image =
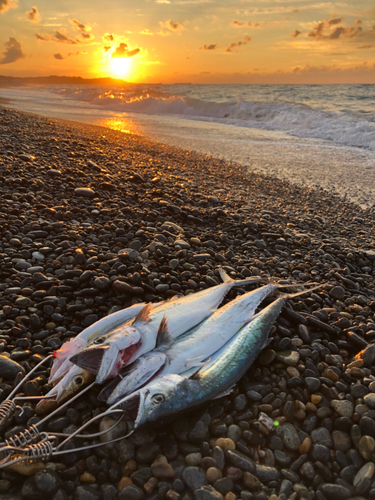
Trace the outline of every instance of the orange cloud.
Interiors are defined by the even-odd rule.
[[[187,21],[179,22],[175,22],[171,20],[169,20],[167,21],[158,23],[164,28],[168,28],[167,29],[173,32],[176,32],[186,30],[185,25],[186,23],[187,25]]]
[[[112,58],[117,58],[132,57],[136,55],[140,52],[140,49],[138,48],[131,50],[129,50],[128,45],[125,43],[120,43],[116,49],[112,54]]]
[[[17,8],[18,6],[17,1],[15,0],[0,0],[0,11],[1,13],[5,13],[7,11],[12,8]]]
[[[219,47],[217,43],[213,44],[208,44],[210,45],[205,44],[205,45],[201,47],[200,46],[198,50],[214,50]]]
[[[38,23],[40,20],[40,18],[38,10],[36,6],[31,7],[31,11],[26,13],[28,18],[31,22]]]
[[[233,42],[226,47],[225,52],[229,52],[228,53],[235,51],[232,49],[235,49],[245,45],[251,41],[251,37],[249,36],[244,36],[243,39],[237,42]],[[237,52],[236,50],[235,52]]]
[[[296,29],[292,34],[291,36],[294,38],[299,37],[297,36],[301,34],[301,33],[300,31]]]
[[[0,64],[7,64],[12,63],[20,59],[23,59],[25,56],[22,51],[21,44],[14,38],[10,37],[6,43],[4,44],[6,48],[4,52],[3,53],[3,57],[0,61]]]

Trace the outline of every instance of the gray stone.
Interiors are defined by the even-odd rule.
[[[375,409],[375,393],[370,393],[365,396],[364,397],[364,401],[367,406],[372,409]]]
[[[329,500],[345,500],[350,498],[351,496],[350,490],[342,485],[336,484],[326,483],[328,484],[324,484],[320,487],[323,493],[327,498]]]
[[[144,497],[144,493],[141,488],[133,484],[130,485],[122,489],[121,491],[118,495],[118,500],[140,500]]]
[[[323,427],[318,428],[311,431],[311,438],[314,444],[321,444],[330,448],[332,447],[333,443],[333,441],[330,433],[329,430]]]
[[[226,452],[225,453],[230,463],[241,470],[253,473],[255,472],[255,463],[248,457],[242,453],[236,450],[226,450]]]
[[[185,483],[189,488],[193,491],[203,486],[207,485],[207,481],[205,472],[202,468],[194,467],[187,467],[184,471],[182,476]]]
[[[290,450],[297,451],[301,444],[301,442],[297,431],[293,425],[289,423],[286,423],[276,427],[276,436],[280,437],[286,447]]]
[[[264,465],[257,464],[256,467],[255,474],[259,480],[263,483],[277,480],[279,477],[279,471],[274,467],[272,467]]]
[[[339,416],[343,417],[347,417],[351,418],[352,417],[354,408],[353,403],[347,400],[332,400],[330,404],[331,404],[331,406]]]
[[[297,351],[285,350],[286,351],[281,351],[276,353],[276,360],[285,364],[288,366],[296,366],[298,363],[300,359],[300,355]]]
[[[329,295],[336,300],[343,300],[345,297],[345,290],[343,287],[339,286],[335,286],[330,290]]]
[[[203,486],[195,491],[194,493],[196,500],[222,500],[224,496],[220,493],[214,488],[212,486],[206,485],[207,486]]]

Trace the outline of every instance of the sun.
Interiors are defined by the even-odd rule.
[[[130,61],[128,58],[122,57],[111,58],[111,70],[115,75],[119,77],[123,77],[127,76],[130,72],[131,66]]]

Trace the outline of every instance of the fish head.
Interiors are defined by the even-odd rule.
[[[46,395],[45,399],[40,400],[35,409],[37,414],[43,414],[53,410],[75,395],[77,393],[86,385],[94,379],[94,375],[86,370],[76,366],[72,365],[72,367],[50,391]]]
[[[159,375],[168,362],[168,359],[165,353],[156,351],[152,351],[139,358],[132,364],[128,368],[126,371],[121,373],[121,378],[116,385],[107,396],[107,404],[112,405],[129,394],[148,383]]]
[[[141,336],[138,330],[132,326],[129,325],[97,338],[87,347],[70,358],[70,361],[76,365],[97,375],[96,382],[101,383],[110,378],[114,378],[118,374],[122,367],[126,366],[140,346],[140,342]]]
[[[120,408],[127,414],[130,419],[134,420],[134,428],[138,428],[142,425],[155,420],[175,414],[189,407],[191,399],[190,380],[175,374],[169,374],[160,377],[151,382],[144,387],[134,392],[121,400],[111,408]]]
[[[78,352],[86,346],[86,342],[82,339],[78,338],[74,338],[63,344],[60,349],[56,350],[54,353],[54,361],[52,365],[49,378],[48,383],[52,385],[56,385],[65,375],[69,371],[72,366],[72,364],[69,359],[73,355]]]

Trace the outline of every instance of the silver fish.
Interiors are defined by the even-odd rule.
[[[114,378],[123,367],[133,362],[143,354],[150,351],[156,346],[157,336],[160,324],[163,318],[167,317],[170,336],[175,339],[189,330],[211,315],[218,307],[231,288],[265,281],[261,278],[256,278],[234,281],[223,270],[219,270],[224,281],[222,284],[166,303],[154,310],[147,306],[142,310],[131,325],[127,325],[98,338],[87,348],[70,358],[71,362],[87,370],[97,373],[96,382],[102,383],[109,378]]]
[[[288,299],[312,290],[310,290],[293,294],[288,294],[281,296],[260,312],[251,322],[244,326],[224,351],[222,355],[209,367],[205,368],[193,377],[189,378],[174,374],[165,375],[159,378],[121,400],[110,408],[111,411],[121,407],[134,421],[134,429],[142,425],[180,412],[228,393],[232,388],[246,372],[268,341],[270,331],[282,308]]]
[[[201,366],[204,360],[223,346],[248,322],[253,318],[256,309],[263,300],[279,288],[278,284],[269,284],[238,297],[214,312],[211,316],[176,340],[172,345],[168,345],[169,337],[165,333],[165,328],[160,328],[161,338],[161,343],[158,336],[158,347],[137,359],[129,368],[128,372],[124,374],[107,400],[107,404],[113,404],[123,397],[137,389],[153,378],[168,374],[180,374],[186,372],[189,368]]]

